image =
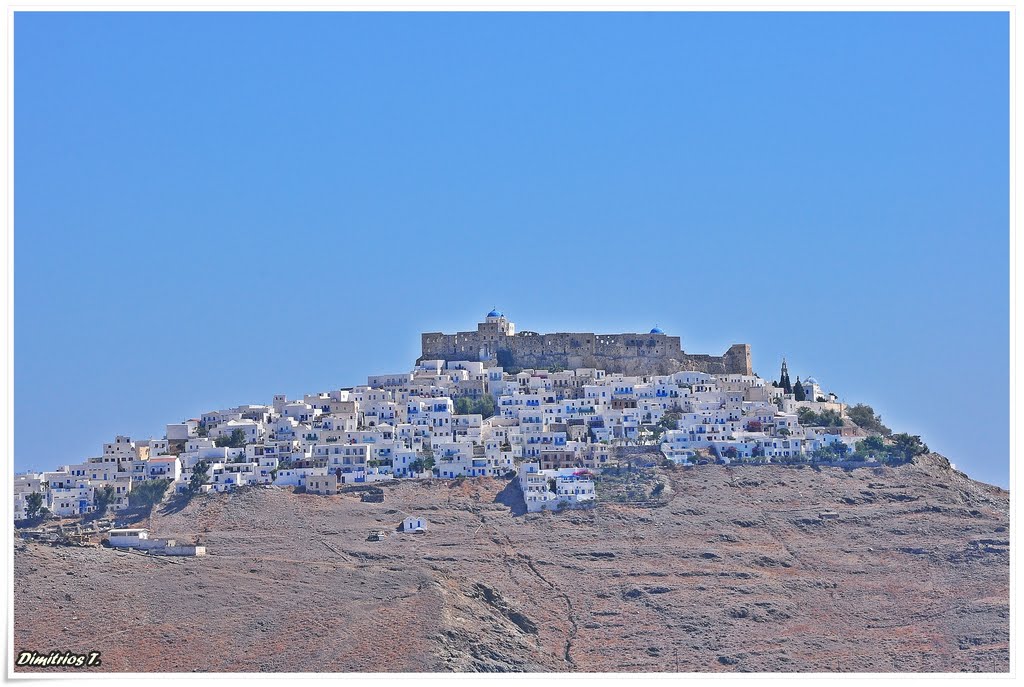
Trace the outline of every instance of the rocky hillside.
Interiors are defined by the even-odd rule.
[[[607,501],[593,511],[524,515],[514,482],[487,480],[405,482],[388,487],[384,503],[361,503],[358,494],[322,497],[272,489],[198,497],[182,509],[166,508],[151,520],[156,536],[200,537],[210,553],[206,558],[170,559],[107,550],[15,543],[14,650],[101,652],[104,671],[1008,671],[1008,493],[956,473],[940,456],[928,455],[900,468],[862,469],[710,466],[657,472],[658,498],[638,504]],[[426,535],[394,532],[404,513],[422,515],[430,522]],[[366,540],[378,528],[391,534],[380,543]]]

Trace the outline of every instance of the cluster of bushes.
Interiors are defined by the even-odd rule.
[[[922,441],[920,436],[903,433],[889,435],[885,440],[880,436],[869,436],[856,444],[855,456],[877,459],[884,463],[898,463],[907,462],[918,456],[929,452],[928,446]]]
[[[928,446],[922,441],[920,436],[902,433],[884,437],[874,435],[857,442],[853,450],[845,443],[837,442],[818,448],[809,454],[771,458],[772,463],[791,464],[844,461],[865,461],[871,459],[887,465],[899,465],[910,461],[915,457],[929,452]],[[738,454],[734,446],[729,446],[723,449],[713,446],[708,450],[714,458],[729,458],[735,460]],[[764,451],[759,447],[753,450],[751,458],[741,460],[741,462],[754,461],[764,457]]]
[[[26,498],[26,519],[29,521],[34,521],[38,519],[44,519],[50,515],[50,510],[44,506],[44,495],[40,492],[32,492]]]
[[[220,437],[215,440],[215,446],[219,447],[240,448],[244,448],[246,444],[246,440],[245,433],[240,429],[236,429],[231,432],[230,436],[224,437]]]
[[[131,492],[129,494],[129,506],[147,511],[151,511],[154,506],[161,502],[172,482],[170,478],[160,479],[146,480],[136,485],[133,484]]]
[[[188,493],[191,496],[199,492],[201,488],[208,480],[208,476],[210,465],[208,461],[200,460],[193,468],[189,482]]]
[[[839,413],[833,410],[823,410],[820,414],[806,407],[802,407],[798,409],[798,422],[802,425],[816,427],[830,427],[828,426],[840,427],[844,424]]]
[[[435,460],[431,453],[423,458],[418,458],[409,465],[409,470],[416,474],[433,469],[435,465]]]
[[[457,398],[454,403],[455,413],[460,415],[477,414],[482,415],[484,419],[491,417],[496,413],[496,405],[493,397],[489,394],[484,394],[480,398],[474,399],[465,396]]]
[[[659,440],[666,430],[677,430],[679,426],[680,413],[671,411],[665,413],[657,423],[652,425],[645,425],[646,429],[651,432],[655,441]],[[593,441],[593,431],[589,430]]]
[[[843,460],[864,461],[872,459],[888,465],[899,465],[910,461],[916,456],[929,452],[928,446],[921,440],[920,436],[902,433],[892,435],[886,439],[877,435],[870,436],[856,443],[852,452],[846,444],[837,442],[815,450],[811,455],[812,461],[826,461]]]
[[[676,412],[667,412],[662,417],[657,424],[666,430],[677,430],[679,421],[681,417],[680,413]]]
[[[880,416],[876,414],[871,406],[864,404],[857,404],[846,409],[847,416],[859,427],[869,432],[885,436],[891,436],[892,430],[883,424]]]

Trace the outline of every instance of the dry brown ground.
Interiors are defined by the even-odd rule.
[[[321,497],[271,489],[197,498],[182,511],[153,516],[155,535],[185,538],[200,532],[210,556],[171,560],[103,549],[70,548],[20,542],[16,545],[14,590],[15,650],[102,651],[102,670],[129,671],[1008,671],[1008,492],[972,481],[931,456],[910,466],[858,470],[712,466],[668,472],[667,506],[652,508],[605,504],[593,511],[516,516],[506,504],[509,482],[489,480],[406,482],[389,487],[383,504],[361,503],[356,495]],[[393,532],[404,513],[425,515],[431,526],[424,536]],[[365,541],[374,528],[392,532],[384,542]],[[825,509],[840,513],[837,521],[817,517]]]

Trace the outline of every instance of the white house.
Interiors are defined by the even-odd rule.
[[[238,420],[229,420],[220,424],[209,432],[209,436],[215,438],[226,438],[231,436],[235,430],[241,431],[244,438],[245,443],[255,443],[261,439],[264,431],[263,423],[249,419],[240,419]]]
[[[147,479],[163,479],[168,478],[174,480],[179,480],[182,471],[180,462],[177,456],[163,456],[156,458],[152,458],[146,462],[146,475]]]
[[[326,475],[327,470],[326,467],[304,467],[300,468],[295,468],[279,469],[273,482],[277,486],[306,486],[307,480],[310,476],[319,476]]]
[[[166,439],[170,441],[185,441],[197,435],[198,425],[198,421],[191,419],[180,423],[166,424]]]
[[[142,548],[141,542],[148,540],[149,536],[148,530],[143,528],[127,528],[123,529],[111,529],[108,536],[111,547],[130,548]]]
[[[56,489],[50,489],[50,511],[60,517],[71,517],[84,515],[91,512],[95,509],[93,504],[94,496],[94,487],[87,481],[80,481],[68,488]]]
[[[577,507],[596,500],[596,490],[592,474],[588,469],[564,468],[553,470],[541,470],[538,463],[524,462],[520,467],[518,478],[528,512]]]
[[[402,531],[407,533],[420,531],[421,532],[426,531],[427,527],[427,521],[421,517],[415,516],[408,516],[403,521]]]

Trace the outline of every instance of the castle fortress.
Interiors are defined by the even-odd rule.
[[[454,360],[477,361],[508,368],[544,369],[559,366],[569,369],[594,368],[631,375],[670,374],[679,371],[697,371],[713,374],[752,374],[750,346],[746,344],[733,344],[723,356],[685,353],[682,349],[680,337],[666,335],[656,327],[646,334],[632,333],[615,334],[569,333],[540,334],[529,331],[515,332],[515,325],[497,310],[492,310],[477,327],[477,331],[446,334],[435,332],[422,334],[422,353],[417,363],[426,360]]]

